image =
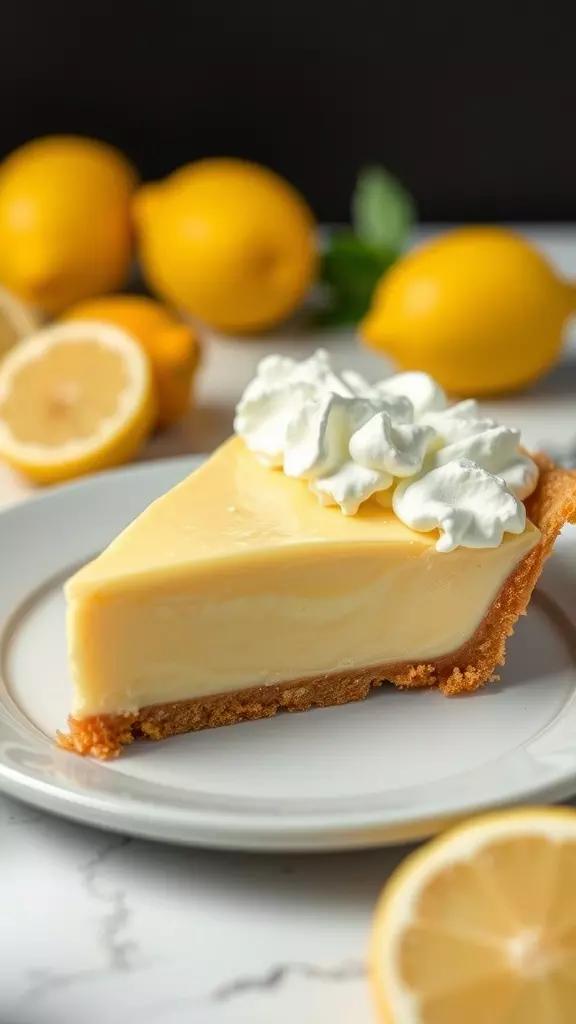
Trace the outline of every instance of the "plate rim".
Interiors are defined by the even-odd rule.
[[[429,813],[383,816],[379,811],[341,814],[323,815],[315,826],[307,816],[236,815],[194,807],[183,810],[172,805],[153,808],[139,799],[69,788],[48,779],[35,779],[7,763],[0,743],[0,792],[38,808],[79,823],[149,839],[194,846],[255,851],[316,851],[354,849],[380,846],[421,839],[438,831],[453,822],[485,810],[525,802],[548,802],[566,799],[576,793],[576,764],[553,780],[521,788],[514,796],[457,804],[448,811],[431,808]],[[68,496],[121,479],[175,472],[181,467],[183,475],[201,463],[207,456],[192,454],[165,459],[156,459],[96,474],[68,484],[47,488],[29,499],[0,511],[0,535],[8,522],[17,521],[25,509],[39,509],[55,502],[66,502]],[[34,730],[37,745],[54,751],[51,742],[18,708],[4,683],[0,678],[0,706],[10,715],[23,718],[27,730]],[[541,595],[554,604],[576,638],[576,614],[571,615],[546,591]],[[18,602],[13,612],[0,626],[0,640],[4,640],[23,602]],[[50,583],[47,577],[39,580],[34,591]],[[567,542],[576,550],[576,539]],[[510,758],[514,752],[509,750],[503,757]],[[75,756],[61,751],[64,758]]]

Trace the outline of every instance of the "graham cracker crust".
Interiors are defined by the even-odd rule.
[[[473,637],[457,651],[427,664],[394,663],[269,686],[260,686],[203,698],[152,705],[140,709],[136,714],[108,715],[82,719],[68,718],[69,734],[58,734],[57,740],[61,748],[106,760],[117,756],[123,747],[137,739],[159,740],[175,734],[236,724],[243,721],[271,717],[281,710],[296,712],[361,700],[375,687],[386,681],[403,688],[439,687],[448,697],[471,691],[496,678],[495,669],[504,664],[506,640],[512,635],[516,621],[525,612],[538,577],[560,531],[567,522],[576,522],[576,472],[559,469],[543,454],[533,456],[540,469],[539,487],[526,502],[528,517],[541,531],[541,541],[522,561],[503,587]]]

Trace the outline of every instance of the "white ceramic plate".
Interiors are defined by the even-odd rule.
[[[432,833],[448,821],[487,807],[515,802],[565,798],[576,790],[576,530],[565,531],[529,611],[513,638],[502,680],[467,698],[447,699],[434,692],[403,692],[384,686],[363,703],[293,715],[151,743],[134,743],[116,762],[100,763],[57,750],[51,737],[66,721],[71,687],[66,667],[63,580],[81,563],[92,557],[154,498],[179,481],[196,463],[190,459],[146,464],[57,489],[0,515],[0,786],[10,795],[72,819],[136,835],[184,843],[248,849],[341,849],[400,841]]]

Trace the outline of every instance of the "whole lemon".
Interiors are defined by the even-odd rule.
[[[124,294],[101,297],[83,302],[68,310],[63,319],[68,320],[98,321],[118,326],[138,340],[150,359],[157,391],[157,426],[166,427],[185,416],[191,406],[192,390],[192,380],[198,364],[200,351],[197,338],[193,329],[160,303],[144,296]]]
[[[560,279],[542,254],[514,232],[499,227],[471,227],[451,231],[405,255],[388,271],[376,289],[371,309],[360,326],[361,336],[373,347],[391,356],[401,368],[427,370],[448,392],[473,394],[492,393],[519,388],[537,379],[556,361],[561,347],[564,323],[576,308],[574,286]]]
[[[131,195],[136,185],[136,173],[123,155],[103,142],[75,136],[50,136],[32,141],[15,151],[0,164],[0,281],[28,304],[52,314],[83,298],[120,287],[127,276],[132,254],[131,224]]]
[[[152,290],[213,327],[226,332],[250,332],[270,327],[283,319],[300,304],[316,275],[317,255],[314,217],[304,200],[291,185],[269,169],[241,160],[214,158],[187,165],[162,182],[144,186],[136,196],[136,220],[139,231],[143,271]]]

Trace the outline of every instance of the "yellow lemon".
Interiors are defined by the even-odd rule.
[[[25,337],[37,330],[40,326],[40,320],[36,313],[4,288],[0,287],[0,359],[14,345]]]
[[[114,324],[128,332],[141,343],[151,362],[156,384],[158,403],[158,426],[163,427],[168,426],[183,417],[189,411],[192,395],[192,379],[199,363],[200,349],[196,334],[192,328],[180,320],[163,305],[149,298],[136,295],[115,295],[89,300],[74,307],[65,314],[64,320],[90,319]]]
[[[261,330],[279,322],[298,306],[315,278],[317,258],[314,217],[303,199],[289,183],[265,167],[234,159],[206,159],[182,168],[163,182],[144,186],[136,196],[135,216],[139,231],[141,263],[148,282],[155,292],[218,330],[240,333]]]
[[[559,355],[565,321],[576,309],[576,292],[573,286],[561,280],[541,253],[512,231],[495,227],[473,227],[451,231],[407,254],[390,269],[376,290],[371,309],[360,327],[361,336],[373,347],[391,356],[403,370],[419,369],[429,372],[449,391],[462,394],[478,394],[510,390],[529,384],[551,367]]]
[[[37,483],[50,484],[125,463],[135,455],[150,433],[156,415],[154,386],[149,360],[137,341],[119,328],[93,321],[78,321],[70,324],[54,325],[30,336],[9,352],[0,365],[0,457]]]
[[[576,816],[575,810],[538,808],[493,814],[457,828],[406,859],[382,894],[375,916],[370,952],[370,974],[382,1020],[389,1024],[571,1024],[576,1020]]]
[[[126,279],[132,255],[130,198],[137,182],[133,168],[121,154],[105,143],[81,137],[55,136],[35,140],[15,151],[0,164],[0,281],[26,303],[52,314],[81,299],[120,287]]]

